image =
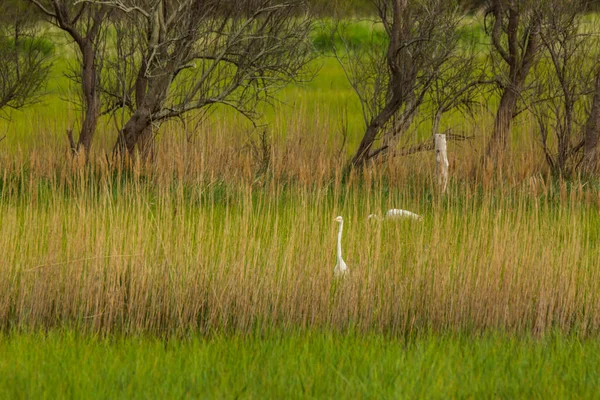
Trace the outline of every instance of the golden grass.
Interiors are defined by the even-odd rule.
[[[191,140],[172,127],[163,132],[155,163],[123,169],[120,165],[109,166],[100,151],[86,167],[80,160],[70,160],[57,142],[42,143],[26,153],[16,150],[0,157],[2,167],[0,212],[0,325],[6,328],[48,328],[65,325],[103,333],[130,332],[174,333],[228,331],[247,332],[275,327],[286,329],[353,329],[403,335],[424,331],[466,331],[499,330],[541,333],[554,330],[591,334],[600,331],[599,214],[600,192],[589,184],[551,180],[538,155],[531,157],[532,142],[513,154],[514,165],[499,174],[482,174],[474,179],[469,172],[480,157],[482,142],[450,146],[452,181],[447,197],[435,193],[432,153],[392,160],[343,177],[345,154],[337,156],[341,138],[326,133],[336,130],[323,118],[315,121],[299,120],[287,122],[287,137],[275,136],[269,151],[271,164],[262,170],[244,132],[229,132],[231,122],[211,124]],[[334,281],[336,225],[331,219],[338,214],[345,217],[343,248],[352,274],[342,282]],[[425,222],[370,223],[366,216],[399,206],[425,215]]]

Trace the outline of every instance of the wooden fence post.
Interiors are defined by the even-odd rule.
[[[441,193],[445,193],[447,188],[449,176],[449,164],[447,156],[446,134],[435,134],[434,140],[436,156],[436,172],[438,185],[440,189]]]

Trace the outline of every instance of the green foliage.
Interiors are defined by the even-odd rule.
[[[46,58],[51,57],[55,51],[55,46],[53,42],[44,38],[27,36],[19,38],[18,44],[15,42],[15,38],[13,36],[9,36],[0,32],[0,53],[14,53],[15,51],[20,55],[26,55],[30,56],[33,54]]]
[[[357,50],[361,48],[373,46],[379,46],[383,47],[387,46],[388,38],[381,25],[376,25],[366,22],[348,22],[338,27],[338,31],[332,33],[333,27],[329,22],[324,22],[314,35],[313,40],[313,44],[316,49],[323,52],[331,52],[335,48],[342,52],[345,48]]]
[[[331,52],[335,47],[338,51],[346,49],[357,50],[374,46],[387,47],[389,39],[380,23],[375,23],[367,21],[353,20],[347,20],[340,23],[337,31],[333,32],[335,27],[330,20],[322,20],[319,26],[312,35],[312,39],[315,49],[322,52]],[[470,48],[483,46],[488,40],[483,25],[470,19],[466,19],[462,25],[458,28],[458,36],[461,43],[461,47]]]

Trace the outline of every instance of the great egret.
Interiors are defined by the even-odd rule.
[[[348,272],[348,268],[342,257],[342,252],[341,243],[343,227],[343,219],[340,215],[333,220],[339,223],[339,227],[337,245],[337,260],[336,264],[334,268],[334,276],[339,277],[345,276]]]
[[[387,219],[385,220],[396,219],[411,219],[420,221],[424,220],[422,216],[407,210],[399,209],[391,209],[386,212],[384,219],[376,214],[370,214],[367,219],[373,219],[380,220]]]

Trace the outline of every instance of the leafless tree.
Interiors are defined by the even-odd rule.
[[[465,94],[476,85],[460,85],[465,75],[455,75],[456,70],[449,67],[452,60],[458,60],[456,51],[459,38],[457,29],[461,19],[460,9],[455,2],[440,0],[409,1],[405,0],[374,0],[378,17],[374,22],[374,31],[382,25],[386,38],[382,41],[377,35],[373,35],[371,43],[365,46],[353,47],[347,40],[345,48],[335,49],[335,53],[361,103],[366,129],[360,144],[352,160],[353,166],[360,166],[368,160],[385,155],[393,151],[412,125],[419,111],[429,99],[433,102],[435,127],[439,127],[442,115],[461,104]],[[346,28],[343,22],[338,22],[333,35],[339,35],[343,41]],[[445,91],[443,80],[455,88],[460,87],[458,92]],[[461,61],[461,66],[474,66]]]
[[[565,175],[571,174],[582,159],[578,156],[585,143],[583,131],[586,104],[592,90],[595,62],[598,56],[597,38],[582,28],[581,20],[585,9],[585,1],[549,0],[540,6],[549,8],[543,12],[547,15],[540,30],[540,36],[543,47],[541,61],[533,72],[537,80],[532,109],[538,122],[541,141],[548,164],[555,173]]]
[[[141,0],[81,0],[78,4],[87,3],[98,7],[105,5],[117,10],[129,20],[129,34],[135,35],[135,42],[128,43],[134,62],[136,73],[112,80],[120,84],[104,91],[116,99],[122,98],[131,110],[131,115],[124,121],[116,148],[133,155],[150,128],[169,119],[179,117],[191,111],[202,110],[219,105],[233,108],[253,121],[258,116],[257,105],[262,102],[274,101],[273,92],[290,82],[305,77],[307,63],[313,57],[308,37],[312,23],[303,0],[276,1],[272,0],[183,0],[176,2],[164,0],[149,1]]]
[[[40,38],[36,34],[34,21],[31,20],[30,10],[26,9],[22,6],[16,8],[17,4],[3,3],[0,6],[0,110],[6,108],[19,109],[38,100],[43,91],[51,64],[52,44]]]
[[[109,114],[115,123],[116,129],[120,133],[128,118],[142,105],[145,95],[147,81],[146,77],[147,67],[143,62],[142,53],[146,44],[140,34],[139,20],[125,13],[116,12],[111,20],[111,28],[114,33],[114,41],[110,41],[112,51],[108,51],[103,54],[103,68],[98,84],[102,107],[102,114]],[[144,132],[138,144],[144,156],[150,156],[152,148],[153,129],[150,125]]]
[[[518,102],[522,96],[529,73],[539,55],[541,44],[540,31],[545,15],[541,10],[548,10],[540,7],[540,1],[528,0],[490,0],[486,15],[485,27],[487,32],[491,39],[492,59],[497,61],[494,65],[494,72],[500,92],[500,100],[495,119],[493,133],[487,148],[487,160],[494,162],[498,161],[498,156],[502,155],[507,146],[511,131],[513,119],[517,112]]]
[[[77,144],[69,133],[69,139],[71,143],[71,147],[74,152],[82,150],[87,154],[89,152],[96,129],[100,111],[99,95],[97,90],[99,76],[98,65],[101,59],[98,54],[98,49],[105,44],[104,37],[105,29],[111,9],[105,5],[81,3],[76,5],[70,0],[27,0],[38,8],[44,15],[48,21],[68,34],[77,47],[79,54],[79,74],[75,80],[81,85],[82,95],[82,110],[83,114],[80,133]]]

